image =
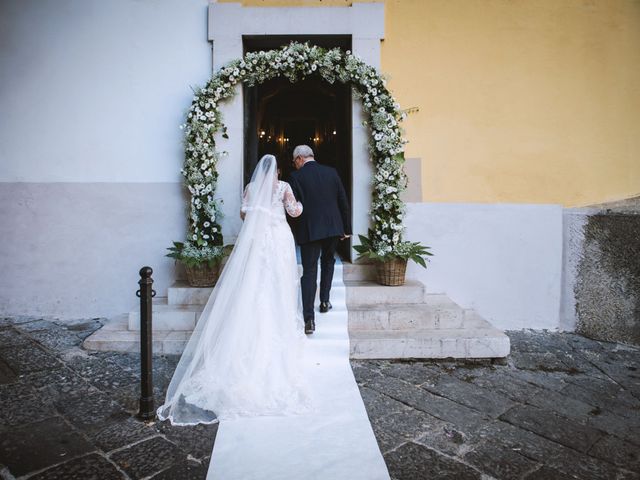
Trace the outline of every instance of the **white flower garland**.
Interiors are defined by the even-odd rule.
[[[279,76],[286,76],[292,83],[309,76],[318,76],[330,83],[337,81],[350,84],[362,103],[367,120],[363,124],[369,126],[371,132],[369,152],[376,169],[373,182],[373,196],[370,214],[374,225],[371,234],[371,241],[380,256],[393,254],[402,242],[404,205],[398,194],[406,188],[407,181],[403,168],[403,147],[405,143],[399,123],[405,116],[386,87],[386,79],[355,55],[337,48],[329,50],[307,44],[293,42],[277,50],[252,52],[225,65],[203,87],[196,90],[186,121],[181,127],[185,130],[185,163],[181,171],[191,195],[188,241],[201,247],[222,244],[221,228],[218,222],[220,211],[218,203],[214,197],[218,176],[216,169],[217,162],[227,152],[217,152],[213,135],[221,131],[226,139],[226,130],[219,107],[220,103],[234,95],[236,83],[243,83],[252,86]]]

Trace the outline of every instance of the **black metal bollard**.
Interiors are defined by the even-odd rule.
[[[152,299],[156,293],[152,288],[153,280],[151,277],[153,271],[151,267],[146,266],[141,268],[139,273],[141,277],[139,281],[140,289],[135,293],[140,299],[140,323],[141,369],[141,391],[138,417],[144,420],[151,420],[155,418],[155,412],[153,394],[152,363]]]

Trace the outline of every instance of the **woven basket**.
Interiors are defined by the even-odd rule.
[[[407,260],[399,259],[395,259],[382,262],[378,262],[376,266],[377,280],[379,284],[389,286],[402,286],[405,282],[405,277],[407,262]]]
[[[188,284],[193,287],[214,287],[217,281],[220,273],[220,266],[218,263],[212,267],[205,263],[196,267],[184,265],[186,271]]]

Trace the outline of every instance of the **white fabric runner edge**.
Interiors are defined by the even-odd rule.
[[[315,406],[314,414],[286,417],[252,417],[220,422],[207,475],[207,480],[283,480],[287,479],[388,480],[389,474],[377,443],[349,363],[348,316],[345,301],[346,295],[341,264],[336,263],[331,293],[332,308],[327,314],[316,313],[316,332],[310,336],[305,353],[304,369]]]

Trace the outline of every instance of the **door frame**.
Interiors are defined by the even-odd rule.
[[[350,35],[352,44],[352,52],[380,72],[381,42],[384,38],[384,3],[356,3],[348,7],[253,7],[235,3],[208,3],[208,39],[212,44],[212,74],[226,63],[243,56],[243,36],[272,35]],[[229,138],[223,138],[221,134],[216,135],[216,145],[228,154],[217,164],[221,179],[217,191],[224,201],[222,209],[225,216],[222,226],[224,236],[232,241],[236,238],[241,226],[239,215],[243,181],[244,149],[244,102],[242,85],[236,85],[236,93],[230,101],[224,103],[221,108],[227,128]],[[360,102],[352,95],[351,123],[352,155],[352,194],[351,205],[354,236],[358,234],[366,234],[370,224],[371,185],[373,177],[373,168],[368,154],[369,135],[367,127],[363,125],[364,117]],[[351,248],[351,259],[355,258],[355,251]]]

